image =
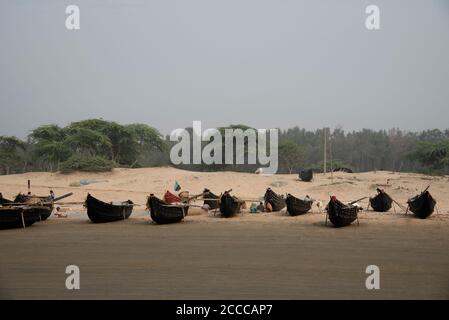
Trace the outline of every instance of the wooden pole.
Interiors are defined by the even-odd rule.
[[[408,207],[406,208],[402,207],[396,200],[392,199],[395,204],[399,206],[398,207],[405,211],[408,211]],[[406,213],[407,215],[407,212]]]
[[[73,193],[71,192],[66,194],[65,194],[61,196],[57,197],[54,199],[53,198],[53,202],[55,202],[63,199],[73,195]]]
[[[23,213],[23,209],[22,208],[21,215],[23,227],[25,230],[26,227]]]
[[[349,202],[350,205],[352,205],[369,197],[364,197],[359,199],[358,199],[354,201]]]
[[[330,151],[329,149],[330,154],[330,158],[331,174],[331,183],[332,185],[334,181],[333,170],[333,158],[332,141],[332,137],[331,135],[329,141],[329,145]]]
[[[323,128],[324,140],[324,147],[323,164],[323,173],[326,174],[327,170],[327,137],[327,132],[326,128]]]
[[[30,192],[31,186],[31,182],[29,178],[27,182],[28,184],[28,194],[30,194],[31,190]]]

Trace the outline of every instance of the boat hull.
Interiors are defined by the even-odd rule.
[[[39,209],[34,207],[18,206],[13,207],[4,207],[0,208],[0,229],[23,228],[25,223],[25,227],[28,227],[41,220],[40,215]],[[23,214],[23,220],[21,219]]]
[[[187,217],[189,206],[181,206],[171,205],[154,196],[149,196],[147,202],[147,207],[150,212],[150,216],[153,221],[158,224],[168,224],[175,223],[179,222],[183,220],[186,215]]]
[[[227,192],[226,192],[221,196],[220,201],[220,211],[223,217],[224,217],[228,218],[233,216],[240,212],[242,203],[237,198],[232,196]]]
[[[434,211],[435,210],[436,202],[427,190],[425,192],[419,195],[412,198],[408,201],[409,210],[413,213],[414,213],[416,217],[423,219],[424,219],[430,216]]]
[[[85,204],[87,210],[87,214],[90,220],[94,223],[104,223],[117,221],[124,220],[129,218],[132,212],[133,208],[133,203],[129,200],[124,202],[120,205],[117,205],[101,201],[88,194]]]
[[[331,200],[327,206],[327,211],[329,219],[334,226],[338,228],[350,225],[352,223],[356,220],[358,216],[359,207],[350,205],[346,205],[337,200]]]
[[[310,211],[312,207],[313,201],[314,200],[303,200],[295,197],[289,194],[288,194],[286,199],[287,213],[291,216],[295,216],[302,215]]]

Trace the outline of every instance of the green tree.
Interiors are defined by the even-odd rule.
[[[100,135],[105,136],[99,141],[103,144],[103,148],[95,148],[98,156],[99,155],[103,156],[119,164],[132,164],[136,159],[138,155],[138,144],[131,131],[125,127],[115,122],[111,122],[100,119],[90,119],[72,123],[71,123],[68,129],[71,133],[74,130],[89,132],[95,132]],[[104,143],[107,139],[108,143]]]
[[[94,130],[80,127],[70,127],[67,131],[67,136],[64,142],[72,151],[72,155],[74,153],[85,155],[94,156],[94,155],[106,157],[111,154],[111,149],[112,145],[111,142],[107,136]]]
[[[420,163],[431,173],[444,173],[448,172],[449,164],[449,141],[445,140],[437,142],[422,141],[417,144],[414,151],[408,154],[408,157],[412,160],[418,161]]]
[[[20,166],[19,165],[23,160],[22,156],[21,156],[26,147],[26,143],[20,140],[15,137],[9,136],[0,136],[0,164],[2,167],[5,174],[10,174],[12,168]]]
[[[279,144],[278,151],[279,165],[281,169],[285,169],[291,174],[296,168],[296,170],[304,164],[304,152],[302,148],[297,144],[291,141],[283,141]]]
[[[52,171],[56,166],[56,170],[59,170],[60,163],[68,158],[71,153],[66,141],[67,136],[65,130],[56,125],[44,125],[33,130],[29,136],[29,140],[33,147],[33,153],[36,159],[48,165],[49,170]]]
[[[137,124],[130,124],[125,126],[126,130],[130,133],[135,140],[139,147],[140,151],[148,150],[165,151],[166,149],[166,144],[158,130],[149,126],[145,124],[135,123]]]

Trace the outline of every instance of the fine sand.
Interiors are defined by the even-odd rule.
[[[53,189],[57,195],[73,191],[73,196],[62,201],[82,202],[87,192],[107,201],[131,199],[139,205],[129,220],[105,224],[90,223],[81,204],[63,205],[67,218],[52,218],[26,229],[0,230],[1,251],[0,268],[0,298],[72,298],[237,299],[360,298],[428,298],[449,299],[449,178],[384,172],[353,174],[337,173],[332,184],[331,175],[317,175],[312,183],[299,182],[296,175],[262,176],[230,172],[202,173],[183,171],[170,168],[146,169],[118,169],[111,173],[97,174],[80,173],[65,175],[54,173],[32,173],[0,177],[0,190],[6,199],[27,191],[26,182],[30,178],[33,193],[42,195]],[[167,189],[172,190],[175,179],[192,194],[200,193],[205,186],[217,193],[232,188],[234,194],[247,199],[259,199],[270,184],[278,182],[287,185],[271,188],[280,193],[289,192],[298,196],[308,195],[325,203],[332,193],[345,202],[374,194],[377,185],[382,185],[403,206],[407,199],[431,184],[431,193],[437,199],[439,211],[424,221],[405,214],[399,207],[385,214],[368,211],[360,214],[360,225],[355,224],[338,230],[324,224],[325,215],[315,205],[312,213],[297,217],[288,217],[285,212],[262,214],[243,214],[227,220],[195,208],[182,223],[160,226],[152,224],[143,206],[150,191],[160,196]],[[65,288],[66,265],[78,265],[81,273],[81,290],[70,291]],[[367,265],[377,265],[380,269],[380,290],[366,290]],[[85,186],[76,186],[81,179],[97,181]],[[360,203],[366,208],[367,199]]]

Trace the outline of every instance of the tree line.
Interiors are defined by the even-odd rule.
[[[25,140],[10,136],[0,136],[0,174],[20,173],[30,171],[59,171],[63,172],[80,171],[108,171],[116,167],[136,168],[172,165],[170,161],[170,150],[174,143],[154,128],[144,124],[132,124],[124,125],[100,119],[90,119],[71,123],[64,128],[54,124],[40,126],[32,130]],[[449,130],[428,130],[420,132],[410,132],[397,129],[385,130],[373,130],[367,129],[345,132],[342,128],[310,130],[296,127],[285,130],[280,130],[278,154],[279,164],[279,173],[296,173],[303,168],[312,168],[317,172],[323,171],[323,161],[326,145],[327,169],[345,168],[358,172],[381,170],[404,172],[418,172],[430,174],[449,174]],[[230,165],[224,164],[177,165],[180,168],[198,171],[220,171],[225,170],[253,172],[258,168],[259,164]],[[218,130],[229,128],[246,130],[251,127],[243,125],[231,125]]]

